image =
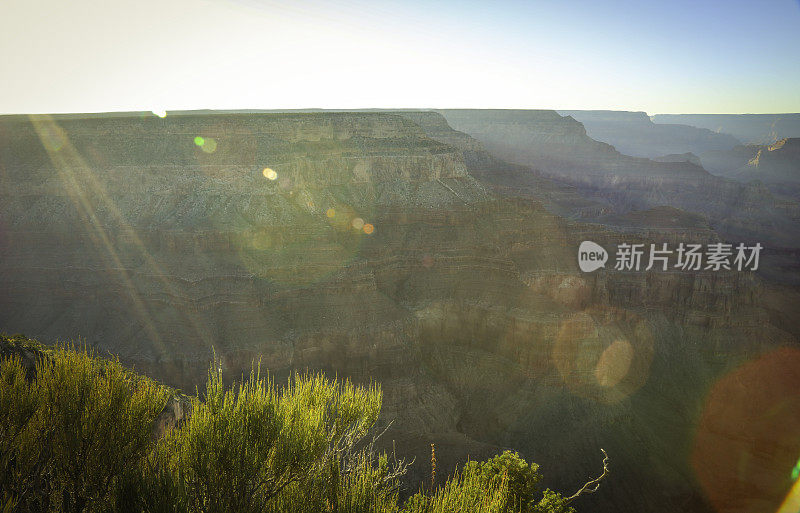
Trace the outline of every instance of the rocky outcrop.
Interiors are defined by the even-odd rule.
[[[638,177],[693,178],[698,179],[708,175],[702,168],[687,162],[658,163],[648,159],[631,157],[620,153],[613,146],[592,139],[587,133],[585,127],[570,116],[563,117],[554,111],[446,110],[441,112],[454,129],[468,133],[484,144],[489,151],[501,158],[549,172],[567,175],[633,175]]]
[[[4,335],[0,335],[0,360],[11,358],[17,359],[25,372],[26,379],[30,381],[36,378],[37,364],[49,358],[43,349],[23,335],[19,335],[8,337]]]
[[[665,205],[707,216],[714,228],[726,238],[734,240],[759,240],[779,247],[795,247],[800,238],[796,223],[800,216],[800,205],[794,201],[776,198],[761,184],[744,184],[712,175],[699,166],[689,161],[660,162],[623,155],[609,145],[591,139],[582,125],[569,116],[563,117],[552,111],[502,111],[452,110],[441,112],[454,128],[465,131],[486,145],[487,149],[500,157],[522,165],[537,169],[545,176],[561,180],[573,186],[585,197],[610,204],[619,213],[635,210],[642,210]],[[530,180],[531,173],[516,173],[517,187],[524,188]]]
[[[428,136],[440,142],[453,146],[461,151],[470,174],[502,195],[508,197],[522,196],[534,199],[539,202],[551,212],[567,218],[593,218],[604,215],[614,210],[612,205],[601,199],[589,199],[579,193],[577,189],[562,181],[542,175],[539,171],[523,165],[510,163],[496,157],[486,150],[483,144],[468,134],[452,129],[440,112],[427,111],[425,112],[399,112],[399,114],[417,123]],[[522,182],[519,175],[523,175],[527,178]]]
[[[9,336],[0,335],[0,362],[9,358],[16,358],[24,369],[26,378],[29,382],[36,379],[37,367],[42,362],[52,362],[52,356],[45,347],[23,335]],[[171,390],[171,394],[162,410],[153,422],[152,429],[152,436],[157,439],[162,437],[170,430],[178,427],[188,420],[191,415],[192,403],[189,397]]]
[[[757,180],[767,184],[774,185],[783,184],[787,185],[800,183],[800,137],[790,139],[783,139],[769,145],[750,147],[751,152],[755,152],[745,165],[730,173],[730,177],[743,181]]]
[[[668,124],[654,123],[645,112],[598,111],[557,111],[563,116],[571,116],[585,127],[589,136],[596,140],[610,144],[623,154],[654,159],[662,155],[692,153],[700,155],[715,151],[726,151],[742,143],[733,136],[686,124]]]
[[[800,200],[800,138],[787,138],[765,145],[740,145],[726,152],[719,152],[707,156],[705,160],[710,169],[717,174],[745,183],[755,181],[762,183],[775,195]]]

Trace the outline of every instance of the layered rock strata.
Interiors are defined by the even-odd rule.
[[[676,211],[637,214],[594,211],[605,222],[572,222],[552,212],[547,206],[604,205],[580,198],[579,189],[541,176],[512,195],[514,181],[531,169],[501,161],[468,135],[456,132],[436,113],[297,113],[75,118],[9,117],[0,119],[0,289],[0,328],[49,340],[78,337],[169,383],[189,389],[204,379],[212,348],[220,355],[225,375],[234,378],[248,371],[254,357],[277,378],[305,367],[382,384],[385,398],[381,422],[394,421],[386,441],[395,440],[398,453],[418,456],[411,479],[424,480],[430,443],[435,443],[443,473],[458,463],[511,446],[542,465],[549,486],[570,491],[595,467],[600,446],[613,457],[615,481],[582,505],[596,511],[712,511],[691,456],[709,388],[736,366],[797,342],[792,302],[751,272],[579,272],[575,253],[581,241],[590,239],[612,250],[619,243],[718,240],[717,233],[701,219]],[[762,445],[733,444],[736,454],[759,454],[759,466],[743,463],[730,478],[746,483],[754,471],[764,472]],[[565,147],[567,132],[546,137],[551,145]],[[703,175],[695,165],[674,164],[678,172]],[[759,501],[776,501],[776,491],[760,492]],[[621,159],[603,145],[612,166]],[[509,182],[497,187],[496,172]],[[659,226],[653,219],[676,218]]]

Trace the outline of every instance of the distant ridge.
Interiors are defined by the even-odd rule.
[[[718,151],[727,151],[741,143],[737,138],[727,133],[718,133],[706,128],[699,128],[688,123],[676,124],[658,124],[653,122],[646,112],[609,111],[557,111],[563,115],[568,115],[583,124],[589,136],[595,139],[612,145],[619,151],[627,155],[650,158],[679,154],[690,153],[701,156],[707,152]]]
[[[686,124],[701,128],[706,128],[713,131],[727,133],[732,135],[744,143],[763,144],[770,144],[778,140],[786,138],[800,137],[800,113],[785,113],[781,114],[658,114],[651,117],[655,124]]]

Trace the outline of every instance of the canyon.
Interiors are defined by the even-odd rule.
[[[800,445],[792,430],[800,416],[794,392],[800,312],[798,204],[761,186],[715,176],[690,159],[663,162],[628,155],[590,137],[582,123],[552,111],[447,111],[328,112],[147,114],[0,116],[0,329],[48,341],[81,341],[171,385],[191,391],[204,381],[213,350],[219,355],[226,379],[237,379],[257,360],[278,379],[305,368],[383,386],[384,448],[415,459],[407,487],[412,490],[429,475],[429,445],[435,443],[439,473],[510,447],[541,466],[550,487],[571,493],[596,471],[601,447],[612,457],[612,475],[599,492],[581,500],[579,511],[752,512],[778,508]],[[610,250],[622,243],[707,243],[730,239],[767,244],[761,271],[579,271],[576,255],[580,241],[591,240]]]
[[[715,152],[706,157],[707,165],[712,172],[742,182],[758,181],[768,187],[773,194],[800,199],[800,138],[784,138],[769,144],[760,145],[756,144],[739,145],[727,151]]]
[[[784,138],[800,137],[800,113],[784,113],[782,114],[656,114],[652,118],[656,124],[684,124],[732,135],[745,144],[769,144]]]
[[[725,238],[753,242],[760,240],[782,249],[794,249],[800,239],[797,222],[800,217],[800,205],[794,200],[774,195],[763,184],[756,182],[744,183],[709,173],[690,157],[655,160],[628,156],[617,151],[615,147],[589,137],[584,126],[569,116],[562,116],[554,111],[441,110],[453,128],[467,133],[485,145],[486,149],[501,159],[534,169],[536,173],[570,185],[585,198],[609,203],[617,213],[647,209],[665,205],[705,215],[715,230]],[[523,187],[534,173],[517,173],[514,186]]]
[[[718,132],[688,124],[681,124],[677,121],[669,123],[656,123],[644,112],[596,111],[558,111],[559,115],[571,117],[583,125],[591,138],[610,144],[623,154],[637,157],[656,158],[672,154],[681,154],[689,152],[699,155],[712,151],[726,151],[742,143],[737,138],[724,132]]]

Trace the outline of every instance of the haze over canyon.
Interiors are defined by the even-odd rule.
[[[428,476],[429,445],[434,442],[441,472],[510,447],[541,466],[551,487],[577,489],[595,469],[600,447],[612,457],[612,473],[599,492],[582,500],[580,512],[776,512],[792,486],[791,472],[800,451],[800,345],[800,114],[749,116],[655,115],[615,111],[421,109],[409,110],[130,113],[0,116],[0,330],[46,341],[81,340],[168,384],[190,391],[204,381],[213,349],[220,356],[226,378],[239,378],[255,359],[278,378],[296,369],[312,369],[384,387],[383,444],[415,459],[407,485],[412,489]],[[623,244],[762,244],[758,270],[616,270],[612,262],[591,274],[578,269],[578,246],[588,239],[612,252]]]

